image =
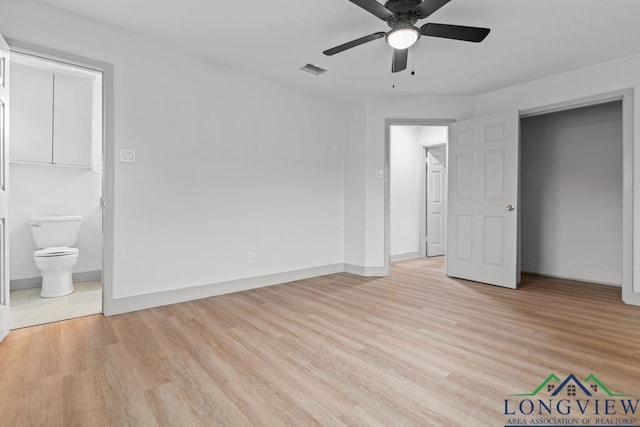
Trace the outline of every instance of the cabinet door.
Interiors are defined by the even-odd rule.
[[[92,118],[92,92],[93,84],[91,79],[59,73],[55,74],[55,82],[53,140],[53,163],[57,164],[89,167],[91,162],[91,146],[92,134],[91,130]]]
[[[51,71],[36,68],[20,64],[12,63],[11,68],[12,81],[11,86],[12,109],[10,119],[12,138],[10,149],[10,160],[32,162],[51,163],[52,159],[53,74]]]

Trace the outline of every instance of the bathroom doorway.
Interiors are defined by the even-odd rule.
[[[26,52],[13,51],[11,58],[11,139],[9,157],[9,208],[8,227],[10,243],[10,327],[14,329],[102,313],[102,268],[103,108],[103,77],[100,71],[78,64]]]

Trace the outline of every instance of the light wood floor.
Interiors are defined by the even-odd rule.
[[[94,316],[14,331],[0,346],[0,424],[13,426],[106,425],[122,426],[253,425],[474,426],[505,425],[502,400],[511,394],[531,391],[549,374],[585,376],[593,372],[613,391],[640,394],[640,308],[621,304],[619,288],[528,276],[519,291],[448,279],[443,274],[442,259],[406,261],[394,264],[390,278],[370,279],[340,274],[111,317]]]

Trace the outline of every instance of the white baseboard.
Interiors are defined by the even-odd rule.
[[[344,264],[329,265],[261,276],[234,280],[174,290],[110,300],[104,299],[103,313],[108,316],[156,307],[220,295],[296,281],[345,271]]]
[[[551,266],[546,266],[522,263],[521,268],[523,273],[529,273],[565,279],[576,280],[606,285],[621,287],[622,285],[622,274],[610,273],[598,273],[565,269]]]
[[[42,286],[42,276],[29,278],[17,279],[10,280],[10,288],[13,292],[13,290],[21,290],[25,289],[38,288]],[[95,270],[97,271],[78,272],[72,274],[72,280],[74,283],[79,282],[101,280],[101,270]]]
[[[73,282],[97,281],[102,279],[102,273],[101,269],[96,271],[80,272],[74,273],[72,274],[72,278]]]
[[[640,306],[640,293],[632,291],[628,291],[623,288],[622,297],[623,303],[631,305]]]
[[[104,300],[103,313],[108,316],[204,298],[301,280],[332,274],[344,272],[366,277],[381,277],[388,276],[388,269],[384,267],[369,267],[350,264],[334,264],[323,266],[248,278],[234,280],[205,285],[111,300]],[[527,272],[549,276],[620,286],[615,284],[615,280],[622,280],[614,275],[596,275],[592,273],[578,272],[571,272],[558,269],[522,264],[522,270]],[[640,294],[633,293],[625,298],[625,303],[640,305]]]
[[[344,264],[344,272],[365,277],[383,277],[388,276],[388,270],[384,267],[370,267],[362,266],[351,264]]]
[[[421,257],[421,255],[419,251],[415,252],[411,252],[398,254],[394,255],[390,255],[390,262],[394,262],[399,261],[414,259]]]

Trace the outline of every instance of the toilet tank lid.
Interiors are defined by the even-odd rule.
[[[34,217],[32,218],[32,222],[42,222],[63,221],[81,221],[83,217],[79,216],[43,216],[41,217]]]

